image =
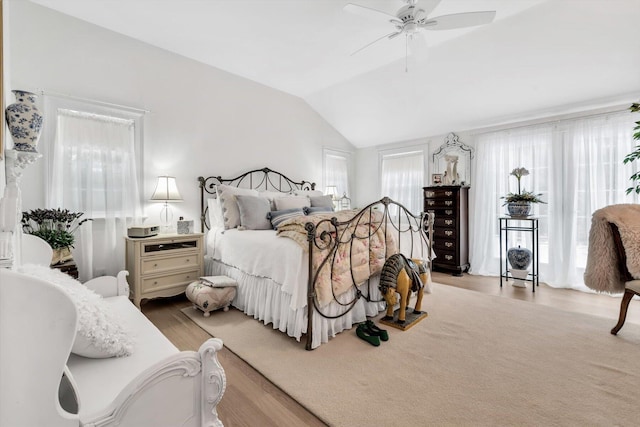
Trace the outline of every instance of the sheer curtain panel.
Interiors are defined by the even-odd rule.
[[[576,119],[483,134],[476,136],[476,161],[471,200],[470,230],[470,270],[472,274],[499,275],[499,242],[498,217],[506,215],[501,197],[510,192],[516,192],[517,180],[509,174],[515,167],[526,167],[531,174],[522,178],[523,189],[542,194],[541,199],[548,203],[534,205],[533,212],[540,220],[539,244],[540,280],[552,286],[587,290],[582,279],[585,267],[591,218],[594,211],[608,205],[622,203],[638,203],[640,199],[637,195],[625,195],[630,177],[637,165],[623,165],[622,160],[634,147],[632,136],[634,117],[626,112]],[[526,236],[515,234],[509,241],[530,248],[531,243]]]
[[[50,204],[55,207],[62,207],[75,211],[84,212],[84,218],[93,218],[79,229],[76,235],[76,246],[74,254],[82,281],[103,274],[114,275],[125,266],[125,242],[126,228],[133,223],[140,223],[142,215],[138,184],[138,178],[135,148],[135,120],[64,109],[58,109],[52,165],[50,191]]]
[[[384,154],[381,157],[381,196],[387,196],[403,205],[414,214],[418,214],[423,211],[423,205],[422,188],[424,184],[424,155],[422,151],[404,152],[406,153]]]

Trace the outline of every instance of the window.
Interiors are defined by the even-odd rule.
[[[540,218],[539,251],[541,280],[555,287],[584,288],[583,276],[588,250],[588,239],[593,211],[611,204],[624,203],[639,203],[638,195],[626,195],[625,190],[630,184],[629,178],[639,165],[624,165],[622,161],[625,155],[633,150],[634,145],[632,137],[634,116],[627,112],[623,112],[551,123],[478,135],[476,147],[476,169],[470,218],[471,242],[471,272],[476,274],[497,275],[499,251],[497,218],[504,215],[505,210],[499,198],[515,188],[516,180],[508,174],[514,167],[526,167],[531,173],[522,180],[523,189],[541,194],[545,203],[534,207],[535,214]],[[526,237],[515,235],[525,247],[532,247]]]
[[[381,197],[388,196],[393,200],[403,205],[411,212],[415,214],[421,213],[423,209],[422,192],[422,188],[424,184],[424,156],[423,151],[413,151],[409,152],[401,152],[385,154],[381,154]]]
[[[45,106],[48,123],[45,129],[48,165],[47,176],[47,206],[54,208],[61,208],[84,213],[83,218],[91,218],[75,234],[76,240],[74,254],[81,280],[87,280],[95,276],[104,274],[115,275],[124,268],[124,238],[127,226],[141,222],[142,215],[140,193],[141,162],[142,116],[140,112],[133,112],[99,104],[52,96],[45,96]]]
[[[337,197],[341,197],[345,194],[350,196],[349,180],[350,158],[350,153],[332,150],[328,149],[324,149],[324,187],[326,192],[327,186],[336,186]]]

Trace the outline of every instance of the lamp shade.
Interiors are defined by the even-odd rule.
[[[179,193],[175,177],[167,176],[159,176],[155,190],[153,194],[150,199],[154,201],[172,201],[174,202],[183,200]]]

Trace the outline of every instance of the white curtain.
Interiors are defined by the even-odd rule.
[[[78,212],[84,212],[83,218],[93,218],[77,230],[74,254],[81,282],[100,275],[114,275],[125,267],[125,237],[127,225],[139,223],[142,216],[136,167],[134,121],[125,119],[62,109],[58,109],[52,168],[52,181],[50,187],[50,204],[54,207],[61,207]]]
[[[381,168],[381,196],[388,196],[393,200],[403,205],[412,213],[417,214],[423,211],[423,205],[422,188],[424,184],[424,156],[422,151],[382,155]]]
[[[343,154],[335,152],[327,152],[325,154],[325,166],[324,170],[325,178],[325,191],[327,186],[333,185],[336,186],[337,192],[337,197],[342,197],[345,193],[348,197],[350,195],[349,186],[349,156],[347,153]]]
[[[539,242],[540,280],[552,286],[585,289],[583,276],[588,246],[588,237],[593,211],[608,205],[620,203],[639,203],[638,195],[625,195],[626,188],[630,186],[629,178],[634,170],[631,165],[623,165],[622,161],[625,155],[633,150],[632,130],[634,117],[629,113],[617,113],[483,134],[476,137],[476,163],[470,205],[470,258],[472,274],[499,275],[499,234],[498,217],[506,215],[500,197],[517,190],[517,180],[509,174],[515,167],[526,167],[531,173],[521,179],[523,189],[542,194],[541,198],[548,203],[534,205],[533,212],[539,219]],[[508,241],[530,248],[532,243],[526,233],[514,233]]]

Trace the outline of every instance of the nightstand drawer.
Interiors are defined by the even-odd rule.
[[[148,291],[150,292],[157,291],[169,288],[173,288],[179,285],[183,285],[186,287],[191,282],[198,279],[200,276],[200,269],[195,269],[186,272],[178,273],[162,276],[141,278],[142,291]]]
[[[195,252],[190,254],[174,257],[162,258],[150,257],[141,261],[141,274],[145,275],[150,274],[173,270],[189,268],[197,268],[199,265],[199,254]]]
[[[173,239],[165,239],[164,241],[156,242],[150,241],[142,243],[141,248],[141,257],[169,255],[177,255],[182,253],[200,251],[200,239],[183,239],[175,238]]]

